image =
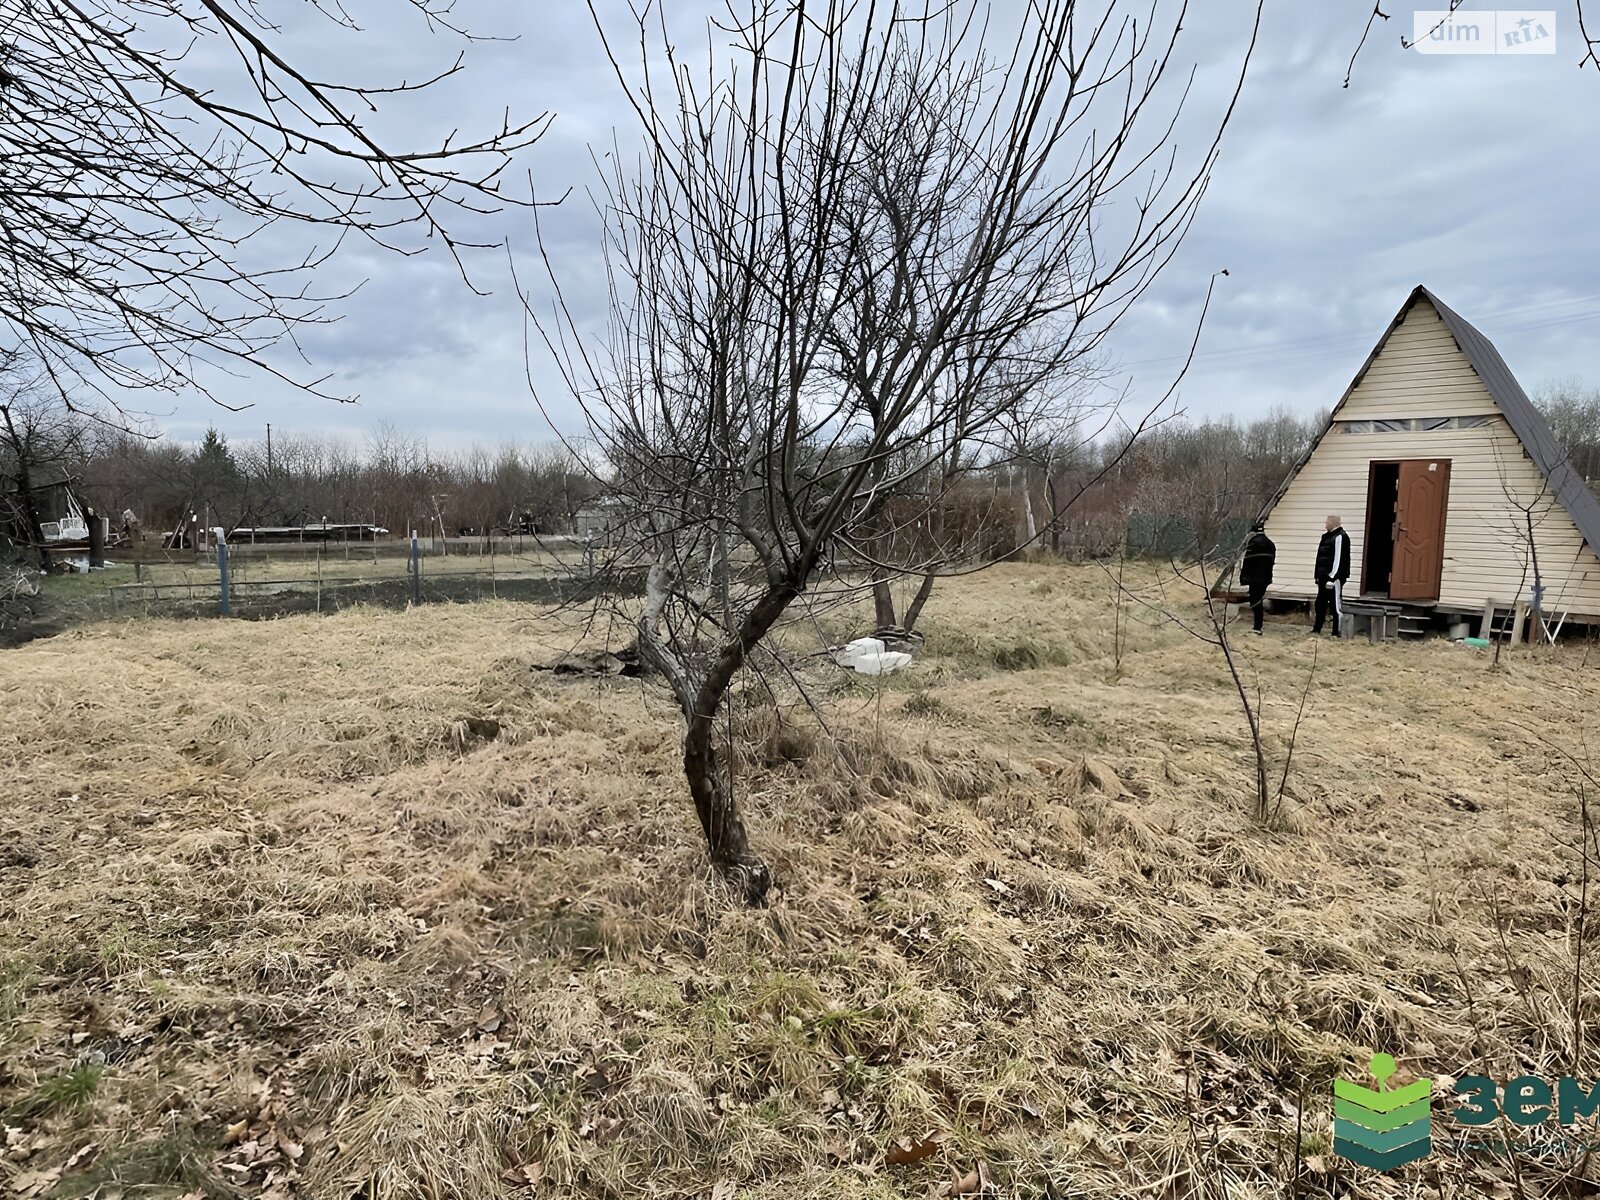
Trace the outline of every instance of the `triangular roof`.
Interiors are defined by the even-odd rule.
[[[1389,339],[1419,300],[1426,299],[1435,309],[1457,345],[1556,496],[1593,552],[1600,553],[1600,503],[1568,460],[1546,420],[1526,394],[1495,347],[1484,334],[1421,285],[1416,286],[1392,320],[1331,413],[1328,423],[1261,513],[1262,520],[1274,508],[1305,464],[1309,461]]]

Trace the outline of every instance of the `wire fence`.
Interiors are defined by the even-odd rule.
[[[1249,532],[1250,521],[1240,518],[1225,518],[1199,523],[1185,516],[1135,512],[1129,516],[1126,525],[1126,546],[1129,557],[1193,561],[1202,557],[1211,561],[1225,560],[1238,552]]]
[[[643,574],[597,573],[592,549],[579,539],[510,538],[496,539],[420,539],[406,542],[208,546],[204,550],[114,565],[104,587],[114,613],[142,612],[152,615],[203,615],[206,611],[249,619],[307,612],[333,612],[359,605],[394,608],[431,603],[467,603],[494,598],[550,604],[580,600],[604,591],[636,594],[643,591]]]

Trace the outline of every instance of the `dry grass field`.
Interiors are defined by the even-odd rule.
[[[502,602],[250,622],[129,620],[88,626],[0,654],[0,1196],[34,1197],[594,1198],[1185,1197],[1499,1197],[1589,1194],[1570,1179],[1574,1161],[1456,1153],[1437,1132],[1433,1157],[1385,1176],[1331,1153],[1329,1084],[1382,1050],[1443,1083],[1467,1073],[1593,1076],[1600,1003],[1580,961],[1586,886],[1575,766],[1600,693],[1600,664],[1580,645],[1491,667],[1485,654],[1445,644],[1314,643],[1291,621],[1241,645],[1278,763],[1315,653],[1316,674],[1280,815],[1266,826],[1249,815],[1249,747],[1219,652],[1135,609],[1119,663],[1114,662],[1112,586],[1100,568],[1015,565],[943,585],[926,611],[927,655],[905,674],[874,682],[814,660],[805,677],[823,719],[744,712],[737,788],[780,884],[769,909],[732,907],[708,875],[678,773],[674,711],[640,680],[552,677],[532,665],[601,632],[527,605]]]

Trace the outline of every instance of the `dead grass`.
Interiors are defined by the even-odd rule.
[[[984,1165],[990,1194],[1021,1197],[1284,1196],[1302,1100],[1300,1195],[1479,1197],[1513,1177],[1504,1165],[1439,1155],[1391,1178],[1349,1168],[1329,1152],[1328,1081],[1385,1048],[1418,1073],[1563,1073],[1583,1051],[1564,1033],[1575,892],[1574,807],[1561,760],[1518,725],[1576,744],[1571,714],[1592,711],[1597,689],[1579,651],[1490,673],[1474,653],[1445,645],[1324,644],[1284,829],[1265,830],[1248,820],[1249,751],[1215,651],[1138,619],[1117,680],[1110,676],[1111,585],[1096,567],[1010,566],[941,588],[928,608],[928,655],[907,675],[866,683],[818,662],[807,678],[827,700],[822,716],[743,709],[737,786],[782,887],[769,910],[733,908],[705,872],[694,819],[679,791],[674,710],[636,680],[554,680],[527,667],[580,635],[537,611],[505,603],[248,623],[151,621],[89,627],[1,657],[0,814],[0,942],[0,1187],[24,1195],[427,1197],[502,1195],[829,1198],[925,1196]],[[1269,739],[1287,732],[1311,650],[1296,627],[1243,648],[1261,682]],[[1526,1195],[1545,1194],[1549,1169],[1522,1167]]]

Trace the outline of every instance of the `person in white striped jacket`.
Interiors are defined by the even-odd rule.
[[[1325,523],[1326,531],[1320,540],[1315,561],[1315,574],[1317,593],[1314,608],[1313,634],[1319,634],[1330,611],[1332,618],[1332,635],[1339,638],[1342,614],[1342,589],[1350,574],[1351,543],[1348,534],[1343,530],[1341,517],[1330,514]]]

